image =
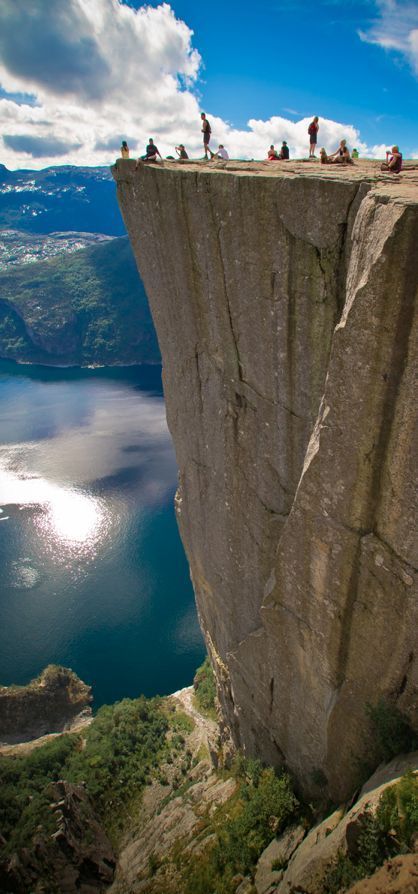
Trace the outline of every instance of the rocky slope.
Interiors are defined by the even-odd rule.
[[[121,209],[149,298],[163,357],[167,414],[176,449],[180,482],[176,501],[180,529],[190,563],[201,622],[216,671],[222,707],[236,744],[274,764],[286,759],[306,793],[315,795],[322,786],[335,800],[347,796],[355,785],[356,759],[368,749],[365,706],[382,696],[396,704],[417,726],[416,587],[414,476],[415,422],[412,384],[416,353],[418,178],[412,170],[395,181],[367,162],[346,170],[310,164],[225,163],[143,166],[136,173],[131,162],[119,162],[114,172]]]
[[[26,686],[0,686],[0,743],[13,744],[35,739],[50,733],[59,732],[70,727],[81,714],[91,716],[90,704],[92,700],[91,687],[82,682],[72,670],[58,666],[50,665],[35,679]]]

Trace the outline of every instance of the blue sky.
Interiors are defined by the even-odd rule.
[[[418,156],[418,0],[366,0],[359,2],[332,0],[265,0],[257,5],[233,0],[221,3],[172,0],[171,4],[151,2],[147,7],[135,0],[68,0],[50,5],[41,0],[2,0],[0,7],[0,117],[2,160],[10,167],[41,167],[50,164],[106,164],[112,161],[122,138],[127,139],[134,154],[139,153],[152,133],[164,154],[172,153],[175,143],[184,142],[193,156],[202,155],[199,110],[206,110],[212,122],[213,141],[226,143],[233,157],[264,158],[268,144],[287,138],[293,156],[307,154],[307,121],[316,113],[320,118],[319,142],[332,151],[343,136],[364,154],[382,158],[386,147],[397,141],[406,156]]]
[[[178,0],[172,4],[177,15],[185,20],[194,32],[194,42],[203,58],[204,68],[200,87],[203,103],[238,127],[243,127],[251,117],[270,118],[274,113],[295,118],[316,114],[338,121],[352,123],[360,129],[362,136],[369,145],[397,141],[412,149],[418,146],[418,78],[405,54],[388,50],[360,39],[358,31],[368,32],[378,16],[379,8],[375,2],[352,2],[292,0],[266,0],[262,3],[240,3],[233,0],[217,5]],[[397,4],[401,13],[403,8],[415,4]],[[416,8],[416,25],[418,29],[418,2]]]

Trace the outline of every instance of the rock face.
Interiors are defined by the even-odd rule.
[[[383,696],[395,702],[417,724],[416,600],[415,577],[414,430],[413,377],[416,352],[418,177],[408,172],[395,184],[370,163],[349,171],[304,164],[276,165],[226,163],[149,166],[118,162],[115,172],[121,209],[149,298],[163,358],[167,414],[179,464],[178,519],[191,570],[202,627],[215,668],[223,712],[237,745],[271,763],[288,762],[306,793],[315,793],[314,778],[321,778],[333,798],[345,797],[352,788],[356,771],[353,755],[363,755],[366,725],[365,705]]]
[[[92,700],[91,687],[82,682],[72,670],[52,665],[46,668],[38,677],[25,686],[0,687],[0,743],[12,744],[31,740],[49,733],[60,732],[68,726],[83,712],[91,714],[90,704]]]
[[[24,848],[0,865],[0,890],[26,894],[29,890],[37,894],[42,894],[46,889],[41,879],[47,879],[51,890],[64,894],[93,894],[107,890],[113,879],[116,860],[110,841],[97,819],[83,785],[75,785],[62,780],[49,786],[53,816],[57,828],[53,834],[46,836],[41,829],[35,835],[31,848]]]

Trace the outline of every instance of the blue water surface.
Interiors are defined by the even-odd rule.
[[[71,666],[81,678],[92,685],[96,706],[128,696],[166,694],[192,682],[193,673],[203,657],[204,649],[195,609],[188,568],[174,517],[173,502],[177,473],[172,445],[166,424],[159,367],[88,370],[62,369],[17,365],[0,360],[0,684],[26,683],[50,662]]]

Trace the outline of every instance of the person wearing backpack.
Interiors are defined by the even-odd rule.
[[[201,115],[203,139],[203,143],[205,155],[206,160],[209,152],[209,157],[212,157],[212,154],[209,145],[211,133],[211,127],[205,113],[202,112]]]
[[[315,158],[315,152],[317,141],[317,136],[319,129],[319,120],[318,116],[315,116],[310,124],[308,128],[308,132],[310,139],[310,145],[309,158]]]

